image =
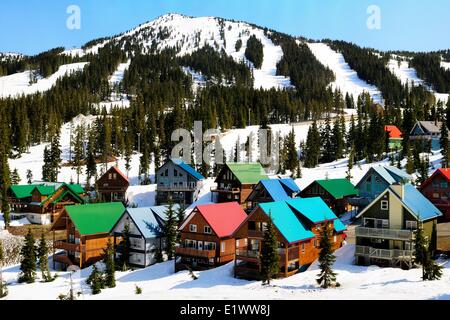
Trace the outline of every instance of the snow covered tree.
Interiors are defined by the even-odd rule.
[[[39,267],[41,271],[42,278],[44,282],[50,282],[54,280],[55,279],[51,274],[49,270],[48,259],[49,248],[48,248],[45,237],[44,238],[44,233],[42,233],[41,237],[37,251],[38,255],[38,259]]]
[[[336,274],[333,270],[332,267],[336,259],[333,253],[332,245],[330,237],[331,225],[327,223],[323,228],[321,236],[320,244],[319,263],[320,272],[318,275],[317,283],[323,288],[328,288],[331,286],[339,286],[339,283],[336,282]]]
[[[105,277],[104,282],[105,286],[110,287],[108,288],[113,288],[116,286],[115,275],[115,271],[114,250],[114,246],[110,238],[107,243],[107,247],[104,250],[104,262],[106,267],[105,270]]]
[[[165,250],[169,260],[173,260],[175,253],[175,249],[177,241],[177,236],[178,222],[177,216],[173,207],[174,205],[173,201],[170,199],[167,209],[165,213],[166,219],[164,223],[163,232],[164,237],[166,240],[166,246]]]
[[[35,241],[32,233],[30,228],[25,238],[25,243],[21,251],[21,263],[20,267],[21,273],[19,274],[18,283],[32,283],[35,281],[36,273],[36,254]]]
[[[273,223],[271,212],[269,212],[269,219],[266,228],[264,232],[264,236],[261,245],[261,254],[260,258],[261,262],[261,274],[263,281],[263,285],[270,285],[270,281],[276,276],[279,271],[278,241],[275,227]]]
[[[27,182],[28,184],[32,184],[33,180],[33,174],[31,170],[29,169],[28,168],[26,175]]]

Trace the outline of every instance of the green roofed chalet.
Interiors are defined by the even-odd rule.
[[[61,263],[64,268],[71,265],[76,265],[83,268],[96,262],[102,259],[103,251],[106,248],[108,240],[114,241],[114,237],[111,236],[111,232],[125,211],[124,205],[120,202],[112,202],[110,203],[104,203],[90,204],[75,206],[67,206],[61,216],[56,220],[51,229],[54,236],[54,249],[63,249],[63,252],[54,255],[54,262]],[[61,240],[57,240],[55,235],[57,231],[64,233]]]
[[[301,198],[320,197],[338,216],[354,209],[349,202],[350,199],[358,195],[358,191],[350,181],[346,179],[327,179],[323,180],[317,180],[313,182],[300,193]]]
[[[252,191],[253,187],[258,184],[262,180],[266,180],[269,178],[260,163],[226,163],[220,171],[216,179],[217,187],[212,189],[213,202],[223,203],[226,202],[239,202],[242,206],[245,202],[245,201]]]

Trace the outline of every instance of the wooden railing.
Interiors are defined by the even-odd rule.
[[[299,247],[291,247],[287,249],[280,248],[279,250],[278,248],[278,252],[280,256],[280,260],[284,262],[285,261],[286,253],[287,251],[288,255],[288,261],[298,260],[299,258]]]
[[[392,260],[394,259],[407,258],[412,259],[414,255],[414,251],[408,250],[399,250],[395,249],[391,250],[387,249],[381,249],[364,246],[356,246],[355,251],[355,255],[359,256],[363,256],[373,258]]]
[[[78,244],[70,243],[66,241],[55,241],[53,245],[55,249],[61,249],[74,252],[82,252],[84,248],[82,244]]]
[[[249,250],[239,249],[237,250],[236,251],[236,256],[239,257],[258,259],[259,259],[260,254],[259,250]]]
[[[385,229],[371,228],[361,227],[357,227],[355,230],[356,236],[359,237],[377,238],[384,239],[398,240],[411,241],[413,238],[413,232],[409,230],[403,230]]]
[[[178,186],[172,185],[157,185],[157,190],[162,191],[194,191],[196,190],[196,186],[192,186],[185,184],[183,185],[176,185]]]
[[[178,247],[176,249],[176,253],[180,255],[184,255],[196,257],[213,258],[216,256],[216,251],[214,250],[200,250],[192,248]]]
[[[234,188],[216,187],[211,187],[211,192],[229,193],[240,193],[240,188]]]

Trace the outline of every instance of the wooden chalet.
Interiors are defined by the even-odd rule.
[[[440,142],[441,138],[441,128],[444,123],[437,121],[417,121],[410,133],[409,139],[412,141],[416,141],[422,144],[425,149],[431,148],[431,150],[441,150],[441,144]]]
[[[420,187],[421,193],[443,213],[442,222],[450,222],[450,169],[446,168],[442,168],[435,171],[432,176],[425,181]]]
[[[305,198],[318,197],[322,198],[325,202],[337,215],[341,215],[354,209],[348,200],[358,195],[358,191],[350,181],[346,179],[326,179],[324,180],[316,180],[303,190],[300,193],[300,197]]]
[[[235,241],[233,234],[238,226],[246,219],[247,215],[236,201],[218,204],[202,205],[196,207],[180,227],[181,233],[181,244],[176,248],[175,267],[175,272],[189,268],[196,270],[203,270],[219,266],[225,264],[234,260],[236,248],[244,244]]]
[[[260,163],[226,163],[220,171],[216,179],[217,186],[211,189],[213,199],[213,202],[223,203],[228,202],[237,202],[242,205],[244,205],[248,197],[253,190],[254,186],[258,184],[262,180],[267,180],[268,177]]]
[[[419,224],[423,224],[425,236],[433,243],[437,243],[437,233],[432,231],[436,228],[438,218],[443,214],[411,184],[392,185],[381,194],[356,217],[361,220],[361,226],[355,229],[356,239],[355,257],[358,265],[377,265],[383,267],[393,267],[412,268],[414,263],[414,232]]]
[[[256,208],[257,205],[261,203],[274,202],[288,200],[296,197],[300,193],[300,189],[292,178],[288,178],[286,179],[275,179],[261,180],[253,189],[249,196],[247,197],[246,202],[247,210],[251,211]]]
[[[196,201],[203,185],[204,177],[192,167],[178,159],[168,159],[156,172],[156,182],[157,186],[156,199],[156,205],[163,205],[168,204],[170,198],[174,203],[178,203],[187,206]]]
[[[126,202],[126,192],[130,184],[128,177],[120,171],[117,167],[113,166],[102,175],[96,182],[96,189],[98,192],[98,196],[102,201],[107,202]]]
[[[85,191],[80,185],[59,183],[20,185],[11,186],[8,193],[12,211],[11,216],[15,218],[27,217],[31,223],[45,225],[50,224],[55,221],[62,212],[65,206],[83,204],[85,203]]]
[[[118,202],[103,203],[74,206],[66,206],[63,212],[50,228],[53,232],[54,246],[53,260],[55,269],[55,263],[61,263],[64,269],[68,266],[75,265],[81,268],[84,268],[103,259],[104,250],[109,239],[114,240],[110,233],[113,228],[126,210],[122,203]],[[55,239],[55,231],[65,231],[65,240],[59,240]],[[64,250],[56,254],[55,250]]]
[[[129,225],[130,248],[129,265],[135,267],[143,268],[156,263],[155,256],[155,251],[159,250],[163,253],[166,247],[163,233],[164,223],[166,219],[166,212],[169,206],[155,206],[157,207],[135,208],[128,208],[123,214],[114,227],[113,230],[116,257],[120,257],[123,247],[123,242],[117,241],[116,238],[123,238],[123,232],[126,225]],[[180,205],[174,204],[172,210],[178,210]]]
[[[402,149],[403,135],[399,128],[397,126],[393,125],[386,125],[385,128],[385,132],[387,133],[388,137],[388,146],[389,150],[393,151],[396,150],[400,150]]]
[[[346,228],[321,198],[296,198],[291,200],[260,204],[237,229],[233,236],[246,246],[237,246],[234,273],[237,278],[261,280],[261,264],[260,260],[262,243],[270,214],[277,233],[280,272],[277,277],[288,277],[305,270],[317,259],[320,252],[319,244],[323,228],[328,225],[334,251],[342,246],[346,236]]]

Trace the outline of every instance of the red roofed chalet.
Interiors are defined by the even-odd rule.
[[[128,177],[116,167],[114,165],[102,175],[96,182],[96,187],[98,191],[100,199],[105,202],[126,202],[125,195],[127,190],[130,184]]]
[[[439,169],[434,172],[432,176],[425,181],[420,188],[420,190],[424,196],[438,208],[444,215],[444,220],[450,222],[450,169]]]
[[[385,128],[385,132],[387,132],[389,136],[388,141],[389,139],[389,149],[392,150],[396,150],[394,149],[400,150],[402,146],[403,136],[402,132],[401,132],[397,126],[393,125],[386,125]]]
[[[180,228],[181,232],[181,244],[176,250],[175,267],[176,271],[184,270],[189,267],[195,270],[203,270],[219,266],[225,264],[234,260],[236,247],[246,247],[244,241],[237,243],[233,235],[236,230],[248,216],[237,202],[202,205],[197,206],[183,223]]]

